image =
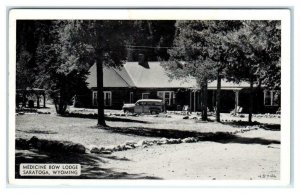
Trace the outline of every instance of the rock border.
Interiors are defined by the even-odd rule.
[[[90,149],[81,144],[75,143],[68,141],[64,141],[50,140],[40,139],[35,136],[29,139],[17,138],[16,141],[16,148],[23,149],[28,149],[32,148],[37,149],[41,151],[60,153],[72,153],[83,154],[87,153],[102,154],[112,154],[113,152],[122,151],[138,148],[146,148],[155,145],[174,144],[189,143],[193,143],[201,141],[216,141],[220,140],[236,138],[235,134],[240,133],[248,132],[252,130],[258,130],[260,126],[247,126],[245,128],[231,132],[218,132],[196,137],[176,138],[163,138],[155,140],[141,140],[137,142],[132,141],[128,141],[120,145],[104,146],[97,147],[92,145]]]
[[[46,114],[51,114],[51,112],[47,111],[49,112],[44,112],[39,111],[35,112],[19,112],[15,113],[16,116],[25,115],[31,115]]]
[[[121,151],[123,151],[138,148],[146,148],[155,145],[173,144],[188,143],[193,143],[201,141],[220,140],[224,139],[225,138],[229,139],[230,138],[235,138],[235,134],[248,132],[254,130],[258,130],[260,126],[248,126],[244,128],[233,132],[218,132],[203,136],[194,137],[180,138],[163,138],[156,140],[141,140],[137,142],[129,141],[128,141],[123,144],[113,146],[102,146],[98,147],[94,146],[90,149],[90,153],[101,154],[110,154],[114,152]]]

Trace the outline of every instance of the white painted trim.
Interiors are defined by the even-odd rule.
[[[95,93],[98,98],[97,91],[93,91],[92,96],[92,104],[93,106],[97,106],[97,100],[95,104],[95,97],[94,99],[95,95]]]
[[[104,97],[104,105],[105,107],[112,106],[112,92],[110,91],[103,91]],[[109,98],[110,96],[109,101],[109,105],[106,105],[106,94],[109,94]]]
[[[129,99],[130,103],[133,103],[134,97],[134,92],[130,92],[130,98]]]
[[[147,99],[149,98],[144,98],[144,95],[148,94],[149,95],[151,94],[148,92],[144,93],[142,93],[142,99]]]
[[[110,91],[103,91],[104,99],[104,107],[112,106],[112,92]],[[98,93],[97,95],[98,91],[93,91],[92,98],[92,104],[93,106],[97,106],[97,100],[95,104],[95,97],[94,99],[96,93],[97,99],[98,97]],[[109,105],[107,105],[105,104],[106,100],[105,102],[106,97],[106,93],[109,93],[110,97]]]
[[[165,101],[166,97],[165,99],[166,93],[169,93],[170,97],[168,101],[168,104],[165,105],[172,106],[170,105],[175,104],[175,100],[173,99],[177,98],[175,96],[175,92],[173,91],[157,91],[157,97],[159,97],[158,93],[161,92],[163,93],[163,97],[162,95],[163,99],[162,99],[164,103]]]
[[[274,95],[277,91],[278,93],[278,90],[264,90],[264,106],[269,106],[267,107],[274,106],[281,106],[279,105],[274,105]],[[270,92],[270,104],[268,105],[266,105],[266,93],[269,92]]]

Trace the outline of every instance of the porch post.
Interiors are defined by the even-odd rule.
[[[38,94],[36,94],[37,100],[37,108],[40,108],[40,95]]]
[[[196,112],[196,91],[194,91],[194,112]]]
[[[215,90],[212,90],[212,105],[215,112]]]
[[[189,109],[191,113],[192,111],[192,91],[190,91],[190,106]]]
[[[234,93],[235,91],[235,108],[234,112],[236,115],[238,111],[239,101],[239,90],[235,90]]]
[[[46,108],[46,101],[45,94],[43,94],[43,107]]]

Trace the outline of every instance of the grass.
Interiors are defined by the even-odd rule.
[[[81,143],[87,147],[96,146],[110,145],[121,144],[129,140],[134,141],[138,141],[144,139],[154,139],[152,138],[147,138],[135,135],[127,134],[123,134],[113,133],[107,130],[97,128],[95,119],[74,118],[66,117],[62,117],[54,115],[45,115],[22,115],[16,117],[16,138],[23,138],[28,139],[34,136],[38,137],[40,139],[44,139],[64,141],[71,141],[75,143]],[[113,122],[108,122],[109,126]],[[118,123],[124,123],[122,122],[115,122]]]

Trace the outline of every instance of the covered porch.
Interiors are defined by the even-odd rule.
[[[222,88],[221,91],[221,105],[220,103],[221,112],[231,112],[235,114],[236,114],[242,111],[241,103],[240,102],[241,96],[245,96],[243,92],[242,93],[242,88]],[[208,107],[210,111],[215,112],[216,108],[216,104],[217,98],[216,100],[217,94],[217,89],[212,88],[208,90]]]
[[[201,111],[202,107],[202,94],[200,89],[192,88],[191,88],[184,91],[178,91],[176,94],[176,103],[178,107],[177,110],[183,110],[184,105],[190,112],[197,112]],[[241,112],[242,110],[241,104],[240,101],[241,98],[247,97],[247,93],[246,95],[245,92],[242,92],[242,88],[222,88],[221,93],[221,112],[229,112],[233,111],[235,114]],[[208,89],[207,99],[208,111],[213,112],[217,111],[216,110],[216,96],[217,90],[215,89]]]
[[[33,108],[37,108],[46,107],[46,93],[44,89],[34,88],[27,88],[25,89],[17,89],[16,92],[16,107],[21,107],[26,108],[24,107]],[[42,103],[42,107],[41,104],[41,102]],[[41,101],[42,99],[42,102]]]

